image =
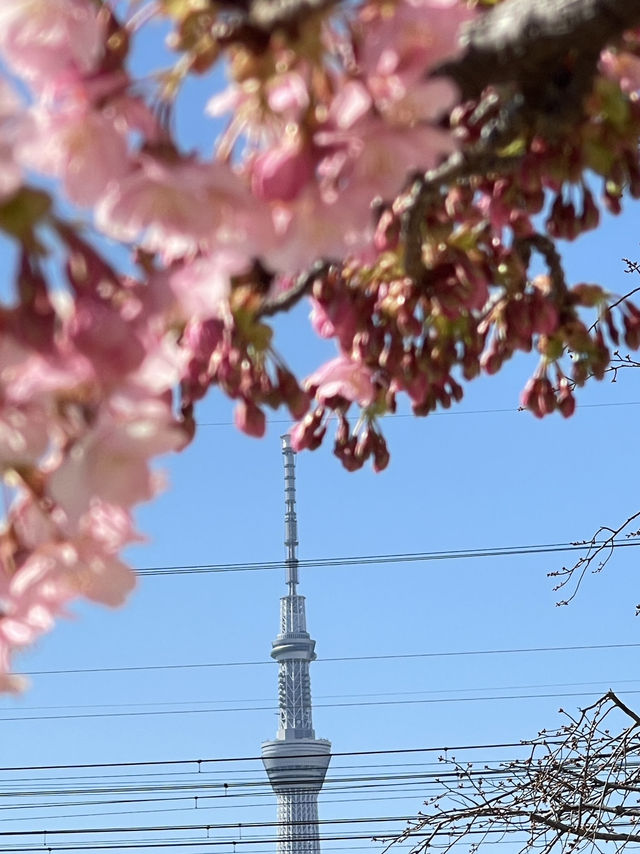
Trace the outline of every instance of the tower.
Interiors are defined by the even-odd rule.
[[[298,577],[296,500],[295,491],[295,455],[288,436],[281,437],[285,479],[285,566],[287,594],[280,599],[280,632],[272,645],[271,655],[279,664],[279,727],[276,738],[262,743],[262,759],[278,803],[278,833],[277,854],[320,854],[317,801],[330,759],[331,743],[325,739],[317,739],[313,728],[309,665],[315,658],[315,644],[306,629],[305,598],[297,593]]]

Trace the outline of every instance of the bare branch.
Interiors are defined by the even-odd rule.
[[[440,777],[441,793],[425,804],[426,808],[396,841],[413,841],[415,853],[435,844],[448,850],[458,843],[468,841],[473,852],[486,841],[490,843],[505,836],[512,837],[514,849],[523,852],[533,849],[546,854],[600,850],[599,843],[615,843],[615,851],[622,851],[627,845],[640,843],[640,806],[637,798],[640,785],[640,717],[611,691],[573,716],[564,713],[567,723],[522,745],[531,748],[523,758],[480,768],[453,760],[441,760],[453,770]]]
[[[264,300],[256,314],[258,318],[266,317],[287,311],[291,308],[304,296],[310,291],[315,281],[326,275],[332,266],[332,262],[320,260],[310,270],[299,277],[292,287],[269,299]]]
[[[561,605],[566,605],[575,598],[587,572],[598,573],[603,570],[611,558],[620,535],[636,520],[640,517],[640,510],[631,515],[617,528],[602,526],[595,532],[590,541],[576,542],[571,545],[584,545],[587,550],[586,554],[580,557],[573,566],[563,568],[548,573],[548,577],[561,578],[554,588],[554,592],[570,586],[571,592],[567,597],[556,604]],[[640,530],[626,531],[625,538],[629,539],[640,536]],[[605,539],[599,539],[600,535],[607,533]],[[639,605],[636,610],[640,610]]]

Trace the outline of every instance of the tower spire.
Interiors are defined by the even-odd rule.
[[[286,555],[285,559],[286,579],[290,595],[295,595],[298,582],[298,561],[297,550],[298,544],[296,504],[295,467],[295,453],[291,446],[289,434],[285,434],[282,438],[282,451],[284,459],[285,509],[285,545]]]
[[[315,641],[311,639],[306,627],[305,598],[297,593],[298,578],[297,533],[295,482],[295,455],[288,436],[282,436],[285,484],[285,559],[287,594],[280,599],[280,632],[272,644],[271,656],[279,663],[279,726],[276,738],[262,743],[262,759],[278,803],[278,838],[276,854],[320,854],[317,801],[330,759],[331,743],[324,739],[317,739],[313,728],[309,665],[315,658]]]

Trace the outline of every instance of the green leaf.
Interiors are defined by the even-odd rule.
[[[12,237],[26,244],[32,244],[36,241],[33,233],[35,226],[51,211],[52,201],[49,195],[43,191],[28,187],[23,187],[0,206],[0,229]]]

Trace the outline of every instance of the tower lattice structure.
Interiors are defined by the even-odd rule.
[[[288,436],[282,436],[285,480],[285,538],[286,558],[285,565],[287,594],[280,599],[280,631],[272,645],[271,656],[278,662],[279,726],[276,738],[262,743],[262,759],[278,803],[278,831],[277,854],[320,854],[318,826],[318,795],[322,787],[330,758],[331,744],[328,740],[316,738],[313,727],[309,664],[316,658],[315,645],[307,630],[304,597],[297,593],[298,578],[296,498],[295,489],[295,455]]]

